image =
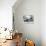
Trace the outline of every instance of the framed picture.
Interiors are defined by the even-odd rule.
[[[24,23],[25,22],[33,22],[34,20],[34,19],[33,15],[29,15],[27,16],[23,16]]]

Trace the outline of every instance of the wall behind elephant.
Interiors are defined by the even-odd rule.
[[[20,5],[15,9],[13,10],[15,10],[14,14],[15,18],[14,17],[15,21],[15,28],[19,31],[17,32],[22,32],[25,38],[28,37],[26,38],[31,39],[35,41],[36,45],[37,46],[41,46],[41,0],[22,0],[24,1],[20,4],[22,5]],[[34,22],[24,22],[23,20],[23,16],[27,16],[25,15],[33,15],[34,19]]]

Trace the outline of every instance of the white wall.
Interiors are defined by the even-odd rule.
[[[41,43],[41,0],[22,0],[24,1],[20,4],[22,5],[19,5],[16,9],[12,9],[16,11],[14,12],[15,20],[15,27],[18,31],[23,33],[25,38],[26,37],[29,39],[31,39],[35,41],[36,45],[37,46],[42,46],[40,45]],[[34,22],[32,23],[25,23],[23,20],[23,16],[25,15],[33,15],[34,17]],[[15,5],[14,4],[14,6],[15,6]],[[27,36],[27,34],[28,34],[28,35]]]
[[[10,29],[12,28],[12,8],[13,4],[17,1],[15,0],[0,0],[0,27],[6,27]]]
[[[42,14],[41,19],[41,36],[42,40],[41,38],[42,42],[42,46],[46,46],[46,0],[42,0],[41,3],[42,4],[41,7],[41,16]]]

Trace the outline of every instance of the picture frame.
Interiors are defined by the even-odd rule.
[[[25,22],[33,22],[34,20],[34,19],[33,15],[27,15],[23,16],[24,23]]]

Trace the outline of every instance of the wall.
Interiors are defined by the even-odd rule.
[[[25,38],[27,37],[28,39],[31,39],[34,40],[36,44],[36,46],[41,46],[41,0],[23,0],[23,2],[17,8],[16,7],[13,9],[14,12],[14,16],[15,18],[14,18],[15,19],[15,22],[14,23],[15,23],[15,27],[18,30],[18,32],[22,32]],[[23,21],[23,17],[24,15],[33,15],[34,16],[34,22],[33,23],[30,22],[30,23],[27,23]],[[15,5],[14,5],[15,6]],[[15,8],[16,8],[16,9]]]
[[[10,29],[12,28],[12,8],[13,4],[17,1],[15,0],[0,0],[0,27],[6,27]]]
[[[42,14],[41,19],[41,36],[42,46],[46,46],[46,0],[42,0],[41,3],[42,4],[41,7],[41,16]]]

